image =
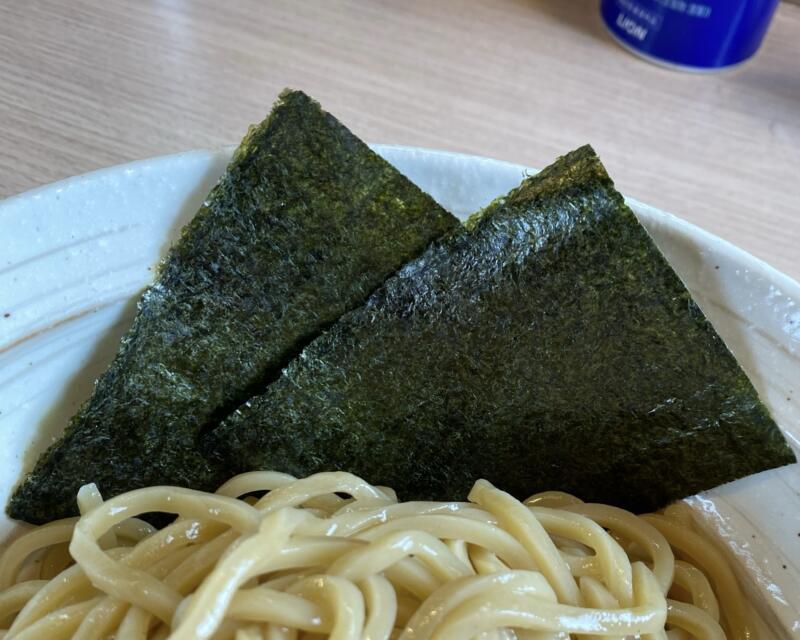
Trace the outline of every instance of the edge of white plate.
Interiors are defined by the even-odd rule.
[[[677,238],[687,240],[746,268],[753,276],[774,284],[794,300],[800,300],[800,283],[761,260],[729,242],[683,219],[630,198],[625,199],[647,228],[658,227]],[[235,147],[227,146],[219,148],[189,151],[140,160],[105,168],[38,187],[0,201],[0,214],[25,199],[38,199],[87,183],[114,179],[115,174],[141,172],[184,162],[205,161],[208,166],[223,167]],[[475,168],[478,174],[480,166],[494,169],[491,179],[481,186],[486,196],[479,206],[485,206],[495,197],[516,185],[523,175],[536,173],[535,169],[520,165],[462,153],[396,145],[374,144],[372,148],[394,164],[404,164],[415,159],[425,159],[429,163],[436,158],[446,161],[458,160]],[[451,208],[454,214],[464,217],[475,209],[474,190],[470,190],[470,207],[461,207],[457,204]],[[441,187],[448,190],[448,201],[459,203],[458,185],[449,184]],[[774,585],[756,572],[756,578],[760,587],[768,590]],[[795,621],[783,611],[782,621],[799,625],[800,621]],[[800,443],[792,434],[788,434],[797,449]],[[412,170],[403,172],[416,182]],[[712,526],[716,531],[724,536],[724,531],[718,526]],[[439,199],[435,188],[430,190],[432,196]],[[39,329],[46,331],[48,327],[44,326]],[[415,168],[424,166],[424,162]]]
[[[800,296],[800,283],[771,265],[734,244],[684,219],[653,206],[641,202],[625,195],[625,202],[640,216],[648,220],[657,220],[665,222],[687,235],[693,236],[704,241],[710,245],[715,245],[727,253],[737,256],[751,267],[756,269],[771,280],[778,282],[784,287]],[[388,159],[393,157],[396,152],[405,153],[411,152],[423,155],[487,162],[495,166],[502,166],[512,171],[533,175],[539,172],[539,169],[505,161],[458,152],[401,145],[377,143],[368,145],[383,157]]]
[[[739,257],[751,266],[758,269],[763,275],[800,295],[800,283],[771,265],[734,244],[680,217],[632,198],[625,196],[626,203],[638,214],[649,220],[662,219],[669,222],[671,226],[681,230],[687,235],[693,235],[719,247],[726,252]],[[38,186],[10,196],[0,200],[0,205],[10,205],[17,199],[34,198],[46,192],[65,188],[75,183],[98,179],[121,170],[134,170],[160,161],[173,161],[191,157],[224,154],[229,156],[236,147],[232,144],[204,149],[197,149],[136,160],[105,167]],[[539,169],[496,159],[458,152],[394,144],[370,143],[369,147],[388,160],[398,152],[437,156],[484,162],[523,174],[537,174]]]

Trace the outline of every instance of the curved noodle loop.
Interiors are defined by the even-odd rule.
[[[105,501],[91,484],[78,495],[83,516],[33,529],[12,543],[0,558],[0,638],[7,640],[29,638],[114,640],[298,640],[327,637],[337,640],[554,640],[568,638],[716,639],[754,637],[741,613],[741,591],[730,573],[687,522],[687,514],[674,506],[659,515],[640,517],[612,507],[586,503],[558,491],[539,494],[522,503],[483,480],[477,481],[467,503],[398,502],[393,492],[346,473],[323,473],[299,480],[282,473],[254,472],[231,478],[215,495],[174,487],[143,488]],[[176,514],[175,522],[157,531],[137,517],[155,511]]]

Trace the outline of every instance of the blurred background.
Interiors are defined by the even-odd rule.
[[[600,17],[598,0],[361,0],[243,0],[223,3],[216,0],[26,0],[0,0],[0,198],[61,178],[121,162],[190,149],[236,144],[250,123],[263,119],[282,87],[303,88],[367,141],[433,147],[489,156],[540,168],[573,147],[591,142],[624,193],[689,220],[737,244],[796,278],[800,278],[800,11],[800,5],[780,3],[760,53],[740,68],[710,75],[672,71],[636,58],[613,41]]]

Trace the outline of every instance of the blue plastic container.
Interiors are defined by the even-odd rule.
[[[624,46],[633,52],[655,62],[685,69],[705,71],[725,69],[740,64],[754,55],[761,44],[779,0],[704,0],[700,1],[680,0],[602,0],[601,11],[605,23],[615,38]]]

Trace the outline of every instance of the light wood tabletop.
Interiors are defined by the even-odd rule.
[[[126,161],[184,150],[237,143],[250,123],[261,120],[283,86],[305,89],[367,141],[434,147],[484,155],[540,167],[572,148],[590,141],[624,193],[689,220],[729,240],[794,277],[800,273],[800,6],[782,4],[758,57],[738,70],[709,76],[674,72],[640,61],[613,43],[600,23],[597,2],[576,0],[419,0],[393,1],[319,0],[313,1],[121,0],[3,0],[0,7],[0,199],[53,180]]]

